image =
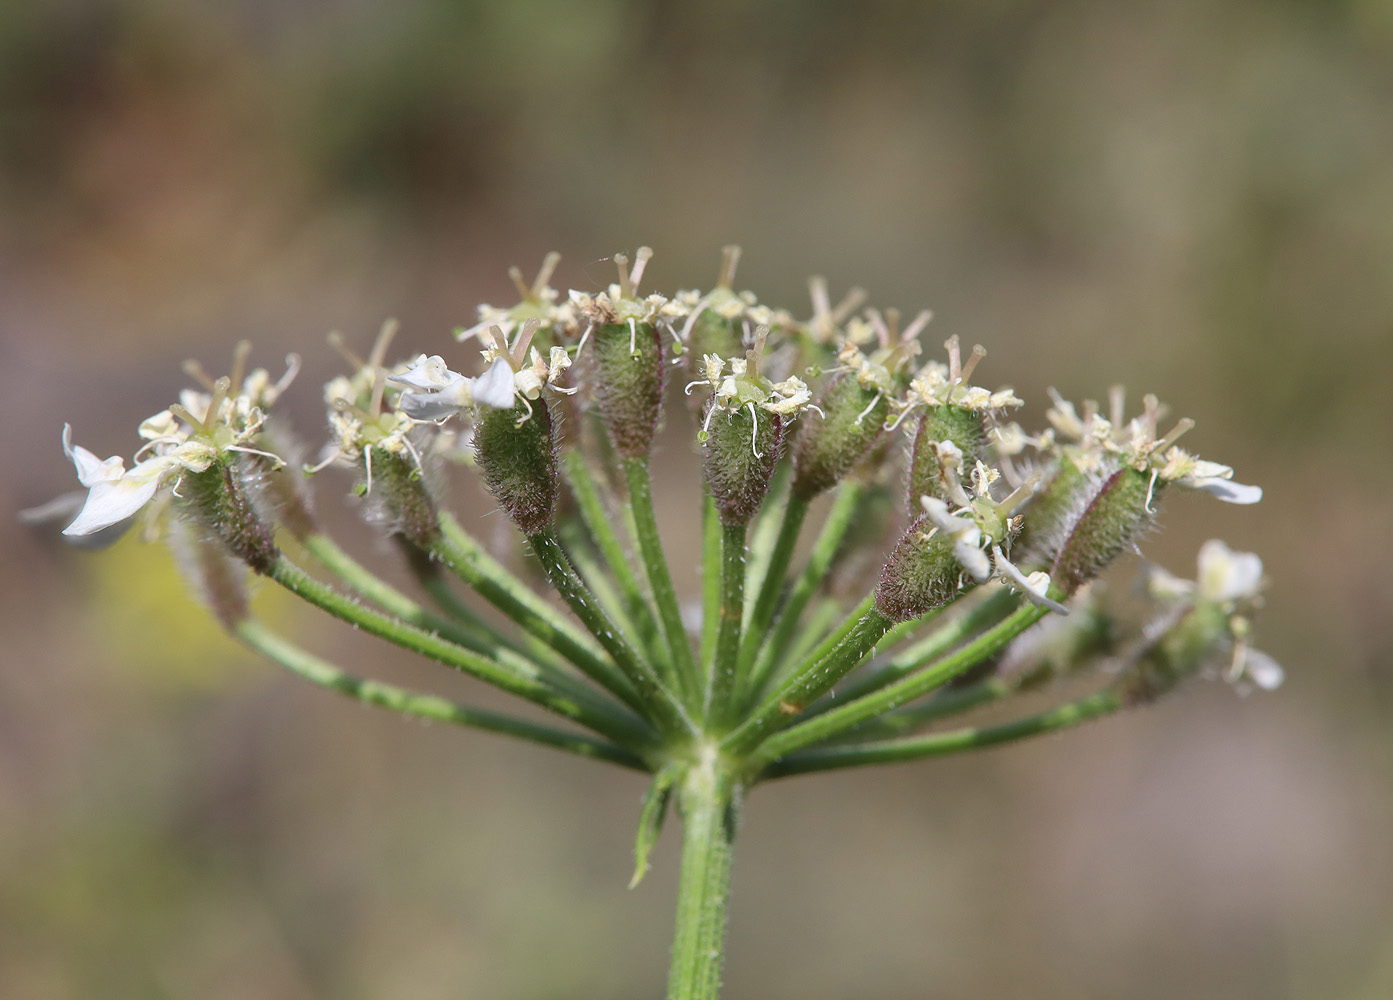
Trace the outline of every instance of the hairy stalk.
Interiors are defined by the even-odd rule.
[[[745,577],[745,525],[721,525],[721,567],[720,576],[719,629],[713,658],[710,687],[708,692],[706,718],[718,731],[729,725],[734,710],[733,695],[736,688],[741,625],[743,614],[743,592]]]
[[[647,750],[653,747],[655,735],[647,725],[617,704],[589,689],[563,694],[541,677],[538,670],[516,662],[500,663],[393,618],[365,608],[355,600],[314,579],[282,556],[269,566],[267,576],[301,598],[365,632],[470,675],[534,703],[624,745]]]
[[[713,1000],[718,996],[723,965],[733,841],[738,819],[739,790],[712,747],[685,775],[678,790],[678,805],[683,818],[684,834],[673,947],[668,989],[668,1000]]]
[[[295,674],[313,683],[338,692],[362,702],[410,716],[499,733],[640,771],[650,770],[645,760],[632,750],[579,733],[571,733],[498,713],[459,704],[438,696],[415,692],[392,685],[351,675],[272,632],[255,619],[244,619],[233,627],[234,633],[243,643]]]
[[[794,640],[802,614],[817,588],[821,586],[850,525],[864,492],[863,484],[851,480],[841,486],[805,567],[779,614],[774,631],[759,649],[758,655],[750,669],[742,674],[737,699],[742,704],[762,693],[765,685]]]
[[[654,718],[668,734],[695,733],[696,726],[672,690],[663,683],[650,664],[639,656],[580,581],[558,542],[549,533],[538,533],[527,537],[550,582],[570,608],[610,655],[642,702],[645,716]]]
[[[432,553],[447,567],[484,598],[513,620],[525,631],[557,651],[590,678],[640,712],[644,703],[628,680],[604,654],[593,639],[559,616],[548,603],[501,567],[447,514],[440,517],[442,533]]]
[[[742,675],[749,671],[754,663],[773,616],[810,502],[796,493],[791,493],[785,505],[783,518],[750,614],[746,632],[740,648],[739,670]]]
[[[628,555],[613,526],[610,512],[606,509],[585,457],[578,448],[570,448],[563,454],[563,466],[582,519],[612,575],[627,616],[633,623],[636,636],[648,652],[659,654],[656,659],[666,659],[666,648],[657,641],[660,633],[642,586],[633,568]],[[662,663],[659,670],[671,670],[671,663]]]
[[[983,748],[1069,728],[1114,712],[1125,706],[1119,693],[1109,689],[1025,718],[996,726],[962,729],[920,737],[810,749],[770,762],[761,773],[760,778],[770,778],[863,765],[903,762]]]
[[[977,604],[964,614],[939,626],[922,639],[898,651],[885,663],[873,666],[847,681],[837,692],[837,701],[825,700],[810,708],[804,719],[817,715],[882,688],[914,672],[984,629],[999,623],[1019,605],[1019,597],[1004,587]]]
[[[1016,692],[1016,686],[1000,678],[992,677],[980,682],[958,688],[944,687],[922,704],[907,706],[859,724],[823,742],[847,742],[885,739],[912,734],[932,723],[952,716],[961,714],[1002,699]]]
[[[623,464],[639,549],[675,670],[682,680],[681,690],[696,692],[702,687],[690,641],[685,628],[668,564],[664,556],[652,499],[648,460],[641,458],[625,458]]]
[[[804,704],[810,704],[832,687],[848,672],[856,667],[894,624],[872,606],[836,646],[810,668],[791,678],[725,739],[723,747],[734,756],[747,754],[788,723],[791,716],[797,715]]]
[[[987,659],[1049,612],[1044,608],[1028,603],[1002,622],[956,652],[940,660],[931,666],[867,695],[817,716],[769,738],[752,757],[752,763],[763,763],[827,739],[861,722],[913,700],[938,687]]]
[[[702,510],[702,561],[703,607],[700,661],[706,674],[705,683],[709,688],[712,663],[719,631],[719,612],[721,597],[721,526],[714,498],[707,494],[703,495]]]

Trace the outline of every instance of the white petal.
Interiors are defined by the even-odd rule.
[[[66,454],[74,464],[80,481],[83,486],[92,487],[102,482],[119,480],[123,473],[123,460],[117,455],[103,461],[86,449],[71,444],[71,426],[65,423],[62,438],[63,447]]]
[[[1201,547],[1198,558],[1198,580],[1202,596],[1210,601],[1221,602],[1256,596],[1262,580],[1263,568],[1260,557],[1253,553],[1235,552],[1219,539],[1211,539]]]
[[[1250,648],[1245,651],[1243,671],[1245,677],[1262,690],[1276,690],[1284,681],[1284,670],[1273,658],[1264,653]]]
[[[1263,493],[1261,487],[1236,483],[1226,479],[1214,477],[1188,477],[1177,481],[1177,485],[1206,492],[1225,502],[1243,505],[1255,504],[1262,499]]]
[[[921,499],[921,505],[928,516],[935,526],[948,533],[955,534],[960,530],[960,519],[952,516],[946,503],[938,497],[923,495]]]
[[[402,412],[413,419],[427,421],[437,421],[448,417],[473,404],[473,395],[472,386],[475,380],[461,376],[459,381],[451,386],[438,392],[421,393],[417,392],[407,392],[401,396],[398,405]]]
[[[473,396],[476,404],[499,409],[511,409],[514,405],[514,385],[513,372],[506,359],[500,356],[493,363],[483,376],[476,380],[473,386]]]
[[[998,574],[1014,587],[1022,591],[1031,603],[1047,608],[1057,614],[1067,616],[1069,612],[1065,606],[1047,597],[1050,581],[1049,575],[1041,571],[1032,574],[1028,579],[1005,556],[999,545],[993,547]]]
[[[428,356],[420,355],[405,372],[388,376],[387,381],[421,390],[442,390],[452,385],[465,376],[450,370],[440,355]]]
[[[991,564],[985,552],[970,541],[965,537],[954,545],[954,556],[973,578],[980,582],[989,578],[991,574]]]
[[[93,486],[81,511],[75,520],[64,529],[63,534],[71,536],[89,535],[121,522],[132,516],[148,503],[158,489],[160,479],[142,477],[136,480],[128,476],[118,481],[100,482]]]

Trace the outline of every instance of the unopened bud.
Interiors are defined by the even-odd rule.
[[[825,387],[817,404],[824,416],[808,420],[797,436],[794,452],[794,470],[793,493],[804,499],[810,499],[833,486],[868,452],[882,434],[889,403],[886,393],[876,388],[863,386],[853,374],[844,372],[836,375]]]
[[[931,408],[921,417],[915,437],[911,455],[908,496],[909,508],[912,513],[918,513],[921,497],[925,495],[935,496],[947,502],[957,501],[947,488],[948,476],[943,467],[938,445],[950,441],[961,455],[964,468],[972,469],[978,461],[987,458],[987,435],[981,414],[955,405],[940,405]]]
[[[278,556],[272,529],[261,517],[240,465],[234,461],[219,460],[200,472],[186,472],[179,490],[184,499],[184,508],[194,520],[225,545],[229,551],[259,573],[268,572]]]
[[[552,520],[557,501],[558,477],[552,421],[546,400],[541,398],[529,403],[520,401],[512,410],[477,409],[474,436],[476,461],[489,491],[524,534],[532,535],[545,530]],[[526,415],[525,405],[531,406],[530,416]]]
[[[594,395],[616,449],[624,458],[645,458],[648,454],[660,419],[664,374],[663,350],[659,332],[652,323],[632,321],[599,325],[592,333],[595,364]]]
[[[723,523],[729,525],[747,524],[762,503],[769,489],[782,444],[783,420],[781,416],[750,405],[734,411],[723,410],[708,417],[704,469],[707,483]],[[716,405],[713,397],[707,407]]]
[[[196,522],[172,520],[167,528],[165,536],[174,555],[177,566],[196,594],[210,609],[224,628],[231,630],[248,615],[247,567],[233,556],[222,542],[205,534]]]
[[[1050,574],[1054,584],[1066,594],[1071,594],[1081,585],[1094,577],[1155,522],[1151,505],[1156,487],[1150,474],[1126,467],[1105,477],[1098,486],[1082,491],[1069,519]]]
[[[961,591],[964,568],[954,553],[954,538],[943,532],[932,532],[934,526],[928,517],[921,517],[908,528],[888,557],[876,594],[875,608],[887,618],[896,623],[915,619],[952,601]]]

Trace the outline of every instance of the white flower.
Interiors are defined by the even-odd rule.
[[[1260,558],[1254,553],[1235,552],[1219,539],[1210,539],[1201,547],[1198,557],[1198,590],[1201,598],[1217,603],[1240,601],[1250,601],[1258,596],[1263,579],[1263,566]]]
[[[504,410],[513,409],[515,394],[514,372],[506,356],[500,354],[482,376],[474,383],[473,390],[474,402],[479,405]]]
[[[947,504],[937,497],[925,495],[921,497],[921,504],[930,520],[937,529],[953,540],[953,555],[969,574],[979,582],[988,579],[992,574],[991,562],[982,548],[982,531],[969,510],[964,509],[959,512],[968,516],[959,516],[950,512]]]
[[[176,462],[172,457],[157,456],[137,464],[129,471],[125,470],[123,458],[115,455],[103,461],[87,449],[71,444],[71,425],[64,424],[62,439],[64,451],[74,464],[81,484],[90,490],[79,515],[63,530],[63,535],[74,536],[90,535],[129,519],[150,502],[158,490],[166,474]]]

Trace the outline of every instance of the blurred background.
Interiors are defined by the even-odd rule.
[[[185,357],[221,373],[242,336],[273,371],[291,349],[307,359],[284,410],[309,437],[322,434],[318,384],[340,365],[322,339],[333,328],[364,348],[385,316],[402,319],[401,354],[443,351],[479,301],[512,302],[504,268],[563,252],[558,286],[592,289],[610,279],[609,254],[651,243],[654,288],[709,286],[724,242],[745,245],[739,284],[806,316],[806,276],[866,286],[877,304],[936,311],[930,345],[951,333],[990,348],[980,381],[1015,386],[1039,425],[1046,386],[1099,399],[1119,379],[1200,421],[1185,443],[1268,491],[1256,509],[1174,496],[1147,553],[1184,576],[1208,536],[1262,553],[1273,582],[1257,642],[1288,669],[1276,695],[1240,699],[1223,685],[1197,684],[1149,711],[976,757],[775,783],[751,796],[737,855],[727,982],[730,997],[1359,998],[1393,997],[1393,423],[1385,409],[1393,340],[1393,4],[1386,0],[1236,0],[1124,6],[1100,0],[690,4],[321,0],[51,0],[0,4],[0,428],[8,474],[0,482],[0,995],[9,998],[644,998],[662,993],[675,887],[675,825],[642,887],[626,890],[641,778],[493,737],[411,724],[307,688],[235,647],[184,594],[165,551],[132,538],[96,557],[19,526],[15,514],[76,485],[58,444],[63,421],[98,455],[132,453],[137,422],[175,398]],[[493,701],[269,595],[263,607],[307,643],[362,671]],[[661,515],[678,552],[691,533],[689,429],[677,426],[664,444]],[[356,530],[354,550],[394,571],[393,554]],[[323,480],[326,508],[348,481]]]

